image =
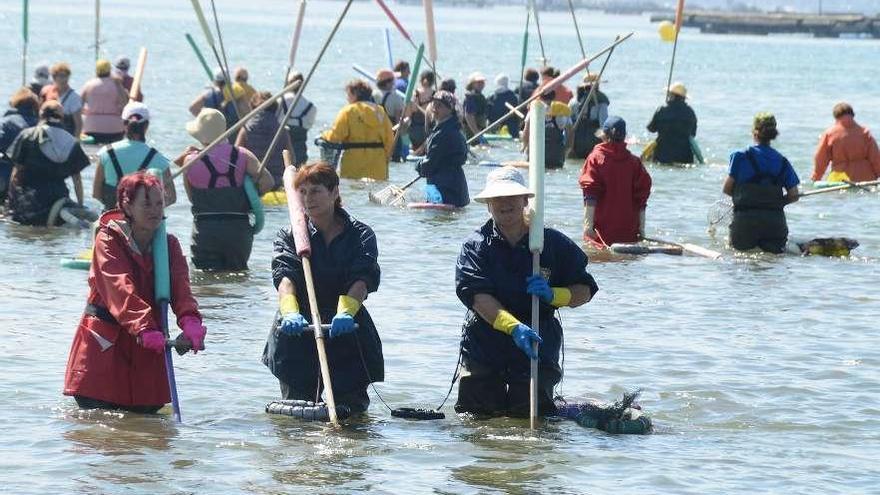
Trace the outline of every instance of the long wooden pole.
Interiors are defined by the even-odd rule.
[[[614,49],[613,47],[609,52],[599,72],[596,80],[592,85],[589,93],[583,101],[582,105],[579,109],[578,114],[573,129],[577,129],[585,114],[591,100],[595,98],[595,94],[598,90],[600,82],[609,61],[613,53]]]
[[[21,67],[22,72],[21,85],[24,86],[27,82],[27,63],[28,55],[29,33],[29,0],[23,0],[22,19],[22,36],[23,44],[22,48]]]
[[[288,203],[288,210],[291,228],[298,256],[301,258],[302,262],[311,316],[321,374],[330,421],[334,425],[338,425],[335,399],[325,345],[325,340],[310,261],[311,252],[309,230],[301,200],[294,186],[294,177],[297,169],[292,165],[289,150],[283,150],[282,155],[285,168],[283,177],[284,187]]]
[[[521,66],[518,90],[516,91],[521,92],[522,87],[524,79],[524,73],[527,59],[529,30],[530,18],[530,11],[531,10],[527,9],[527,14],[525,26],[523,35],[521,55]],[[522,94],[517,94],[518,98],[522,98]]]
[[[219,51],[222,58],[222,64],[221,66],[225,73],[226,83],[229,87],[234,99],[234,93],[232,86],[234,83],[228,62],[222,35],[222,31],[220,27],[219,20],[214,0],[210,0],[212,13],[220,49]]]
[[[529,0],[529,4],[533,12],[538,36],[541,53],[542,66],[545,67],[547,66],[547,59],[544,46],[537,5],[534,0]]]
[[[143,46],[140,50],[135,72],[133,77],[133,81],[129,93],[129,98],[132,100],[136,100],[140,93],[147,56],[147,49]]]
[[[541,92],[536,92],[531,96],[504,115],[470,138],[467,142],[469,145],[478,140],[481,136],[525,107],[538,98],[544,93],[553,90],[582,70],[591,62],[613,49],[618,45],[629,39],[635,33],[631,32],[624,36],[618,36],[613,43],[607,46],[592,56],[583,60],[570,68],[543,87]]]
[[[259,173],[261,174],[272,155],[272,152],[276,147],[282,132],[286,132],[283,124],[287,122],[299,101],[303,93],[313,76],[324,55],[352,4],[353,0],[348,0],[342,12],[339,16],[336,22],[311,68],[301,84],[283,118],[282,123],[276,131],[264,157],[260,162]]]
[[[228,72],[224,68],[220,54],[217,49],[213,35],[209,27],[200,4],[198,0],[190,0],[198,21],[208,44],[212,51],[219,68],[225,80],[224,89],[224,95],[233,105],[237,113],[237,109],[234,103],[234,95],[232,91],[231,83]]]
[[[389,19],[395,26],[401,34],[407,41],[413,49],[418,50],[418,47],[409,32],[404,27],[402,24],[383,0],[376,0],[377,3]],[[437,74],[433,63],[429,60],[427,55],[423,55],[424,60],[426,61],[430,69],[434,72],[437,79],[439,79],[439,75]]]
[[[100,0],[95,0],[95,18],[94,35],[95,57],[96,62],[100,57],[100,19],[101,15],[100,10]]]
[[[668,76],[666,90],[666,101],[669,101],[671,96],[669,89],[672,83],[672,79],[676,56],[680,29],[683,17],[684,0],[678,0],[678,2],[674,26],[675,30],[675,34],[672,54]]]
[[[288,74],[293,68],[301,34],[306,5],[306,0],[301,0],[300,3],[295,26],[291,42],[288,60]],[[285,85],[287,81],[285,77]]]
[[[540,101],[534,101],[529,111],[530,126],[529,147],[529,179],[531,192],[535,195],[529,200],[531,213],[529,229],[529,249],[532,254],[532,275],[540,275],[540,256],[544,246],[544,188],[545,166],[545,127],[546,105]],[[537,429],[539,410],[538,387],[539,389],[538,359],[530,359],[530,428]],[[540,307],[539,300],[536,295],[532,295],[531,302],[531,329],[540,336]],[[532,347],[537,355],[538,345],[536,341]]]

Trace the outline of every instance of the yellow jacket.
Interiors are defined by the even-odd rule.
[[[368,102],[356,102],[347,105],[340,110],[331,128],[323,133],[322,137],[328,142],[352,145],[363,144],[373,144],[377,147],[354,147],[345,149],[340,167],[340,177],[353,179],[368,178],[379,180],[388,180],[388,163],[392,153],[393,137],[391,121],[381,106]]]

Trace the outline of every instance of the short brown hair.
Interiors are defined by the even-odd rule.
[[[11,108],[21,109],[30,107],[35,115],[39,111],[40,106],[39,99],[28,87],[22,87],[15,92],[11,97],[9,101],[9,104]]]
[[[407,62],[402,60],[398,60],[393,69],[395,72],[410,71],[410,64]]]
[[[258,91],[254,93],[249,102],[252,108],[256,108],[257,107],[266,101],[272,99],[272,93],[268,91]],[[278,107],[278,100],[276,99],[269,105],[265,109],[265,111],[270,112],[275,112]]]
[[[836,119],[846,115],[854,116],[854,111],[851,105],[845,102],[840,102],[834,106],[833,111],[833,117]]]
[[[361,79],[355,79],[346,84],[346,91],[352,94],[357,101],[372,101],[372,90],[369,84],[365,81]]]
[[[57,120],[59,121],[63,119],[64,113],[62,105],[57,100],[50,100],[43,103],[40,108],[39,114],[39,118],[44,121]]]
[[[324,161],[314,161],[299,168],[294,179],[294,187],[297,188],[305,184],[324,185],[331,192],[334,188],[338,190],[340,179],[334,168]],[[337,197],[335,206],[338,208],[342,206],[341,200],[341,196]]]
[[[558,70],[551,66],[547,66],[541,71],[541,75],[546,77],[553,78],[557,77],[561,74]]]
[[[50,71],[50,75],[54,76],[62,72],[69,76],[71,73],[71,69],[69,65],[65,62],[60,62],[51,66]]]

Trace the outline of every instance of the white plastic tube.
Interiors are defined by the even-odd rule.
[[[528,116],[529,120],[529,186],[534,195],[529,204],[531,212],[531,218],[529,234],[529,250],[534,253],[543,251],[544,241],[544,188],[545,166],[545,118],[547,107],[543,102],[536,100],[532,103]]]

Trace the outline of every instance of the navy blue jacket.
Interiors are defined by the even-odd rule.
[[[501,306],[526,325],[531,324],[531,297],[526,291],[526,279],[532,274],[532,255],[528,248],[528,234],[515,246],[511,246],[496,228],[493,221],[491,219],[465,241],[456,265],[456,293],[467,308],[472,309],[476,294],[488,294],[498,300]],[[526,356],[518,349],[510,336],[492,328],[490,324],[471,311],[465,324],[462,339],[462,352],[466,358],[506,373],[528,376],[530,365]],[[596,282],[586,270],[588,259],[583,250],[565,235],[553,229],[544,228],[545,242],[540,258],[541,272],[553,288],[581,284],[589,286],[592,295],[599,291]],[[540,306],[540,332],[543,342],[539,348],[541,366],[553,368],[560,372],[559,355],[562,338],[562,327],[554,315],[555,307],[542,302]]]
[[[24,111],[17,109],[9,109],[0,120],[0,152],[5,152],[22,130],[31,127],[36,126],[38,120],[36,115],[32,112]]]
[[[417,166],[417,172],[422,176],[426,177],[428,183],[436,186],[441,192],[444,203],[462,207],[470,203],[467,182],[462,166],[466,163],[468,148],[462,130],[460,121],[453,115],[436,125],[427,139],[426,156]]]
[[[654,160],[659,163],[681,163],[688,164],[693,163],[694,157],[690,141],[691,136],[696,136],[697,128],[697,118],[693,110],[684,100],[676,98],[657,109],[647,127],[650,133],[655,131],[658,135],[656,140],[657,144],[654,154]]]
[[[376,238],[371,228],[349,216],[347,212],[339,208],[336,212],[344,219],[345,225],[343,232],[333,239],[329,246],[325,244],[323,237],[310,223],[311,264],[319,312],[324,323],[330,323],[336,311],[339,296],[347,293],[350,287],[359,280],[365,281],[368,292],[376,292],[380,279]],[[340,393],[358,390],[371,382],[384,381],[384,363],[381,343],[375,326],[366,307],[362,306],[354,318],[359,327],[355,332],[325,341],[334,390]],[[263,362],[277,378],[298,391],[316,390],[320,377],[319,365],[314,337],[310,332],[299,336],[287,336],[280,332],[276,316],[263,355]],[[274,243],[272,266],[273,282],[277,288],[285,276],[294,283],[301,314],[306,320],[312,322],[301,258],[296,253],[296,246],[289,228],[283,228]]]
[[[497,88],[492,95],[488,96],[488,119],[490,123],[494,122],[508,113],[509,111],[505,104],[508,103],[513,106],[518,105],[518,99],[515,93],[511,90],[507,88]],[[509,119],[518,122],[518,118],[514,115]]]

